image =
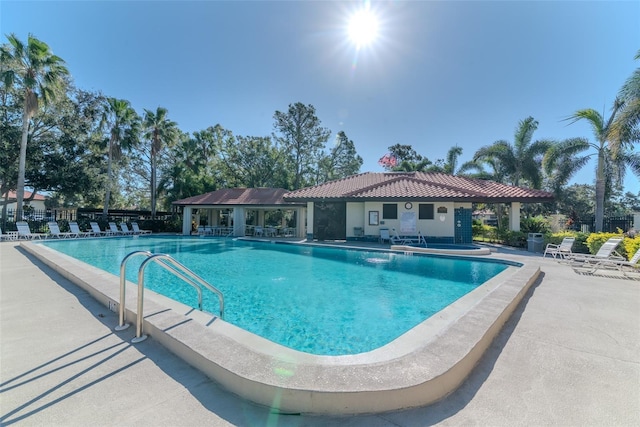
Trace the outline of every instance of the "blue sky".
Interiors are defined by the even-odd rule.
[[[512,143],[516,123],[530,115],[540,122],[533,139],[593,138],[588,123],[569,124],[562,120],[580,108],[593,108],[607,115],[619,88],[640,64],[632,59],[640,48],[640,1],[400,1],[370,2],[370,8],[379,18],[378,39],[358,51],[347,35],[349,17],[366,3],[359,1],[58,1],[0,0],[0,33],[14,33],[25,41],[29,33],[48,43],[54,52],[66,60],[77,87],[129,100],[139,113],[162,105],[183,131],[192,132],[218,124],[241,136],[267,136],[273,132],[273,114],[297,102],[313,105],[322,124],[335,134],[344,130],[364,160],[362,171],[382,171],[376,161],[395,143],[411,145],[430,160],[443,159],[451,146],[463,147],[462,161],[470,160],[477,149],[502,138]],[[594,165],[586,166],[573,182],[593,183]],[[638,180],[629,172],[625,181],[626,191],[640,192]]]

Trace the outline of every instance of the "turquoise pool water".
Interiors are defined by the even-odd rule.
[[[385,345],[508,267],[503,263],[425,256],[407,256],[403,254],[236,240],[222,238],[168,237],[140,237],[81,239],[42,242],[47,246],[118,276],[121,260],[129,253],[140,250],[169,254],[222,291],[225,297],[225,321],[275,342],[300,351],[321,355],[341,355],[362,353]],[[196,308],[197,299],[195,290],[157,265],[150,265],[145,272],[145,287]],[[219,310],[217,297],[204,290],[204,311],[218,314]],[[138,269],[144,257],[135,257],[128,262],[127,278],[136,284]]]

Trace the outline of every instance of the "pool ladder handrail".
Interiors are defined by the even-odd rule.
[[[130,325],[125,322],[126,264],[130,258],[141,255],[147,257],[140,266],[138,272],[138,294],[136,336],[131,342],[136,343],[146,340],[147,336],[142,334],[143,330],[144,271],[150,263],[155,262],[167,270],[193,287],[198,292],[198,308],[202,312],[202,287],[206,288],[218,296],[220,309],[220,318],[224,319],[224,298],[222,292],[172,257],[167,254],[154,254],[148,251],[135,251],[125,256],[121,262],[120,271],[120,292],[119,325],[114,329],[118,331],[127,329]]]

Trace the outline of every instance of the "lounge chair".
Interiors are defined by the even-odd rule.
[[[75,233],[71,232],[61,232],[58,223],[54,221],[51,221],[47,223],[49,228],[49,235],[52,237],[60,239],[69,238],[75,238],[79,237],[79,235]]]
[[[393,236],[391,236],[391,244],[398,245],[425,244],[426,247],[426,241],[419,231],[417,236],[399,236],[395,228],[393,228]]]
[[[580,269],[585,268],[589,270],[588,273],[593,273],[599,269],[616,269],[622,272],[626,276],[626,272],[625,267],[629,267],[635,271],[639,271],[640,265],[638,264],[640,260],[640,247],[630,260],[620,259],[618,257],[610,258],[605,258],[584,263],[581,265],[574,265],[574,269]]]
[[[110,236],[114,234],[109,230],[104,231],[100,229],[99,223],[95,222],[90,222],[90,225],[95,236]]]
[[[108,223],[109,227],[109,231],[110,231],[112,235],[122,235],[124,234],[123,231],[118,228],[115,222],[110,222]]]
[[[136,223],[138,222],[132,222],[131,225],[134,233],[137,234],[150,234],[153,232],[150,230],[140,229],[138,224]]]
[[[39,233],[31,233],[30,228],[27,222],[23,221],[16,222],[19,238],[22,238],[30,240],[41,239],[47,235]]]
[[[388,242],[391,243],[391,239],[389,231],[389,229],[385,228],[381,228],[380,231],[379,242],[382,243]]]
[[[555,259],[557,255],[562,259],[567,256],[571,256],[573,243],[575,242],[575,237],[565,237],[560,244],[554,244],[550,243],[546,245],[545,252],[544,250],[543,257],[549,254]]]
[[[618,254],[615,250],[618,245],[622,242],[623,238],[610,238],[601,246],[597,253],[593,255],[589,254],[575,253],[569,255],[565,255],[563,259],[575,266],[593,264],[603,260],[611,259],[614,260],[626,260]]]
[[[89,232],[85,232],[81,231],[77,222],[69,222],[69,226],[72,233],[74,233],[79,237],[90,237],[98,235],[99,237],[100,233],[97,234],[93,231]]]
[[[123,235],[132,235],[136,233],[134,231],[129,229],[126,223],[122,222],[121,224],[120,222],[121,231]]]

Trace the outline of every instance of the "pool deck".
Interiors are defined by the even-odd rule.
[[[596,275],[578,275],[569,267],[527,252],[497,248],[501,258],[519,261],[535,259],[542,271],[541,277],[531,288],[466,381],[453,394],[430,406],[375,415],[345,416],[318,416],[282,415],[236,397],[150,339],[134,346],[128,342],[136,331],[115,334],[111,328],[118,323],[117,316],[85,292],[10,241],[0,245],[0,425],[132,425],[139,426],[244,425],[323,426],[327,425],[382,426],[459,425],[640,425],[640,281],[625,279],[614,272],[600,272]]]

